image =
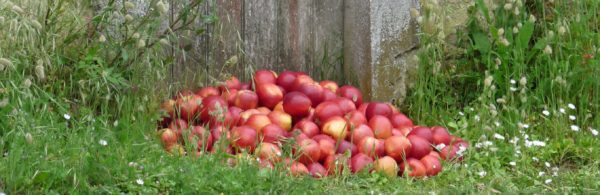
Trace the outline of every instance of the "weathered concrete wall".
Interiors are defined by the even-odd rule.
[[[413,1],[383,0],[364,1],[360,0],[347,0],[344,21],[345,25],[344,34],[344,64],[347,70],[348,77],[360,78],[359,83],[365,94],[373,100],[394,100],[401,103],[405,95],[411,69],[415,68],[417,64],[410,60],[414,54],[413,50],[417,47],[416,25],[410,16],[410,8],[417,6]]]

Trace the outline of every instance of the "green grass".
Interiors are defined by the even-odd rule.
[[[599,4],[592,0],[568,3],[561,1],[551,5],[538,1],[526,1],[518,17],[502,9],[494,10],[493,20],[482,21],[472,18],[456,42],[434,39],[435,34],[424,34],[422,39],[424,47],[417,81],[402,109],[419,124],[448,126],[451,132],[467,139],[471,144],[463,163],[444,165],[444,171],[436,177],[421,179],[402,178],[392,179],[376,174],[341,175],[318,180],[306,177],[289,177],[282,171],[260,170],[249,161],[234,167],[226,166],[227,155],[184,156],[170,155],[164,151],[155,134],[158,104],[173,89],[155,85],[173,60],[162,52],[167,46],[137,47],[138,41],[113,39],[108,32],[108,42],[99,42],[99,34],[89,36],[83,27],[87,22],[79,16],[88,14],[81,7],[90,6],[69,1],[29,1],[20,1],[24,13],[0,3],[0,14],[5,20],[0,26],[0,56],[13,64],[0,72],[0,191],[8,194],[121,193],[155,194],[160,193],[289,193],[293,194],[338,193],[437,193],[543,193],[554,192],[584,194],[597,194],[600,188],[600,137],[591,134],[591,128],[600,129],[600,84],[595,77],[600,74],[598,55],[600,32]],[[144,22],[142,33],[150,44],[164,38],[176,43],[173,34],[155,38],[154,20],[136,18],[137,25]],[[464,50],[461,55],[450,58],[444,47],[451,43]],[[511,44],[507,47],[499,44],[498,28],[505,28],[504,36]],[[115,32],[132,37],[130,26],[122,26]],[[104,19],[94,20],[101,29],[111,27]],[[473,17],[485,8],[479,2],[472,10]],[[45,68],[43,80],[35,69],[40,63]],[[528,146],[529,141],[542,141],[544,146]],[[530,12],[537,16],[536,23],[528,23]],[[124,48],[120,56],[110,52],[116,48]],[[512,27],[523,24],[518,33],[512,33]],[[551,54],[543,52],[547,44],[553,49]],[[424,9],[423,15],[435,15],[434,11]],[[559,34],[560,25],[566,28],[566,34]],[[444,66],[434,72],[436,62]],[[489,86],[484,84],[485,78],[492,78]],[[34,20],[40,21],[42,28],[37,28]],[[523,86],[519,82],[522,77],[527,79]],[[579,131],[570,130],[572,125],[579,127]],[[496,69],[496,59],[502,62]],[[576,109],[568,108],[570,102]],[[595,56],[586,60],[588,54]],[[27,78],[32,84],[27,87]]]

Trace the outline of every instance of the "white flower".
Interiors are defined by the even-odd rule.
[[[565,34],[566,32],[566,28],[564,26],[560,26],[558,30],[559,35],[561,35],[561,36]]]
[[[476,148],[481,148],[493,145],[494,144],[490,141],[483,141],[485,142],[477,143],[475,145]]]
[[[505,104],[506,102],[507,101],[503,98],[499,98],[495,101],[500,104]]]
[[[545,180],[545,183],[548,184],[552,182],[552,179],[549,179]]]
[[[510,89],[509,87],[510,91],[514,92],[518,90],[516,87],[510,87]]]
[[[439,151],[440,151],[445,147],[447,146],[443,143],[441,143],[435,146],[435,148]]]
[[[568,104],[568,108],[569,108],[573,110],[577,109],[576,108],[574,104],[570,103]]]
[[[519,32],[519,28],[517,27],[513,27],[513,29],[512,30],[514,34],[520,33]]]
[[[544,116],[549,116],[550,114],[551,113],[547,110],[543,110],[545,111],[542,111],[542,114],[546,115]]]
[[[549,46],[551,45],[546,45],[545,49],[544,47],[543,53],[549,55],[553,53],[551,52],[553,52],[551,47]]]
[[[569,115],[569,119],[573,121],[576,120],[576,116],[572,115]]]
[[[590,130],[593,136],[598,136],[598,131],[596,129],[590,128]]]
[[[106,140],[102,139],[101,140],[100,139],[98,143],[103,146],[107,146],[107,144],[108,144]]]
[[[546,143],[542,141],[537,140],[533,140],[535,141],[532,141],[532,143],[534,146],[538,146],[542,147],[546,146]]]
[[[532,14],[530,15],[528,20],[530,21],[528,22],[535,23],[537,21],[536,17]]]
[[[536,157],[532,157],[532,159],[534,162],[538,162],[540,160]]]
[[[525,86],[527,83],[527,78],[525,77],[521,77],[520,81],[519,79],[519,83],[521,86]]]
[[[512,84],[516,84],[516,81],[513,79],[511,79],[510,82]]]
[[[143,185],[144,183],[145,182],[141,179],[137,179],[136,182],[138,185]]]
[[[464,116],[464,113],[459,111],[459,115]]]
[[[0,192],[0,195],[6,195],[6,193],[2,192]]]
[[[543,176],[544,174],[545,176],[545,172],[544,171],[540,171],[538,174],[539,177]]]
[[[509,46],[510,44],[510,42],[505,38],[503,36],[500,40],[500,43],[504,46]]]
[[[523,124],[523,128],[528,129],[530,126],[527,124]]]
[[[574,131],[578,131],[581,129],[576,125],[572,125],[571,124],[570,129]]]
[[[494,136],[494,138],[502,140],[505,140],[505,137],[497,133],[495,133]]]
[[[544,163],[546,167],[550,167],[552,165],[548,162],[546,162]]]
[[[498,32],[498,36],[503,36],[505,31],[504,28],[500,28],[499,30],[498,28],[497,34]]]
[[[517,22],[517,27],[520,28],[522,27],[522,23],[520,21],[518,24]]]
[[[565,113],[565,109],[564,108],[561,108],[560,107],[559,112],[564,114]]]
[[[71,118],[72,117],[68,114],[64,114],[63,116],[66,120],[70,120]]]
[[[479,176],[483,178],[484,177],[488,174],[487,173],[486,171],[480,171],[478,174]]]
[[[480,121],[480,119],[479,115],[475,115],[474,118],[476,121]]]
[[[512,161],[508,163],[512,166],[516,166],[516,162]]]

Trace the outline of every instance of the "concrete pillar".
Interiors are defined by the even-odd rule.
[[[411,80],[410,75],[417,65],[413,57],[418,43],[416,25],[410,15],[410,8],[417,6],[416,2],[409,0],[346,0],[344,12],[344,42],[343,49],[345,74],[353,83],[358,83],[363,92],[363,96],[372,100],[393,101],[401,103],[406,95],[406,89]]]

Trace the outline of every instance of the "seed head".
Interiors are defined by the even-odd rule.
[[[101,34],[98,40],[98,41],[102,43],[106,42],[106,37],[102,34]]]
[[[25,135],[25,139],[28,144],[32,144],[33,142],[33,138],[31,134],[30,133],[26,133]]]
[[[43,64],[39,64],[37,65],[36,65],[34,70],[36,77],[37,75],[38,80],[42,81],[46,79],[45,71],[44,68]]]
[[[560,36],[563,36],[566,32],[566,28],[564,26],[560,26],[558,29],[558,32]]]
[[[128,15],[125,15],[125,20],[126,22],[130,22],[133,21],[133,16],[129,15],[131,14],[126,14]]]
[[[125,5],[124,3],[126,9],[134,9],[135,8],[135,4],[131,3],[133,2],[128,1],[126,3],[125,1]]]
[[[505,31],[504,28],[502,28],[498,29],[498,33],[497,31],[498,35],[499,36],[503,36]]]
[[[11,9],[13,9],[11,10],[19,14],[23,14],[24,12],[24,10],[20,7],[16,5],[13,5]]]
[[[132,36],[133,39],[139,39],[140,38],[140,34],[136,32],[136,34],[135,32]]]
[[[507,3],[504,5],[504,9],[508,11],[512,9],[513,8],[513,4],[511,3]]]
[[[488,87],[491,86],[493,79],[493,77],[491,76],[489,76],[485,78],[484,82],[484,86]]]
[[[536,18],[532,13],[529,17],[528,21],[532,23],[534,23],[538,20]]]
[[[505,46],[509,46],[510,44],[510,43],[506,38],[502,37],[500,40],[500,43]]]
[[[24,80],[22,84],[22,87],[27,89],[28,88],[31,86],[32,82],[29,78],[28,78]]]
[[[41,23],[36,20],[32,20],[31,23],[34,28],[38,30],[41,30],[43,27]]]
[[[163,15],[167,13],[168,11],[168,5],[161,1],[158,1],[156,5],[157,9],[161,15]]]
[[[146,42],[142,39],[138,40],[137,46],[138,48],[142,48],[146,46]]]
[[[553,52],[551,47],[549,46],[551,45],[547,45],[544,49],[543,53],[549,55],[553,53],[551,52]]]
[[[519,79],[519,83],[521,86],[525,86],[527,84],[527,80],[526,77],[521,77],[520,81]]]
[[[512,31],[513,31],[514,34],[517,34],[519,32],[519,28],[517,27],[513,27]]]

